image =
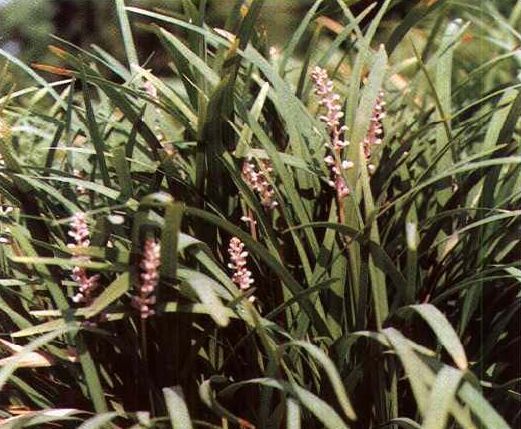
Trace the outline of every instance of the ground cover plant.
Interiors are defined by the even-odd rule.
[[[258,20],[263,0],[238,1],[221,29],[206,25],[205,2],[184,1],[182,14],[126,6],[123,0],[115,0],[125,63],[98,46],[83,50],[60,38],[49,48],[56,62],[27,65],[3,49],[0,79],[0,208],[0,427],[125,428],[482,428],[499,429],[519,426],[520,201],[521,190],[519,56],[521,4],[504,11],[489,3],[444,0],[415,2],[399,22],[388,19],[402,2],[314,2],[285,47],[270,46]],[[141,52],[131,29],[138,24],[157,38],[156,52]],[[154,55],[167,55],[170,73],[160,77],[149,64]],[[34,87],[17,87],[14,70],[34,80]]]

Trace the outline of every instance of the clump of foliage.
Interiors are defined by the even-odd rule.
[[[341,1],[342,21],[321,17],[322,0],[315,2],[283,50],[272,49],[255,25],[264,1],[237,2],[223,29],[207,27],[203,8],[185,0],[183,17],[132,7],[115,0],[127,65],[100,49],[82,50],[63,40],[50,49],[60,63],[26,66],[0,49],[0,54],[35,81],[35,87],[13,90],[5,69],[0,80],[1,211],[0,216],[0,346],[4,353],[0,369],[1,427],[264,428],[506,428],[519,425],[519,330],[520,292],[520,130],[521,96],[517,79],[519,34],[515,30],[521,7],[506,17],[490,5],[445,1],[418,2],[394,28],[382,21],[396,3],[389,0],[368,6],[356,15]],[[160,78],[145,64],[148,53],[137,51],[130,23],[146,24],[169,60],[175,79]],[[294,55],[302,39],[310,35],[303,59]],[[53,84],[42,77],[52,73]]]

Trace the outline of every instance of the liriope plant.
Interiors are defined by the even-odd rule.
[[[223,29],[206,25],[205,2],[184,1],[182,16],[132,7],[115,0],[127,62],[122,64],[99,46],[85,51],[58,37],[51,49],[57,63],[25,65],[0,49],[8,67],[28,74],[35,82],[34,88],[13,88],[4,72],[0,81],[1,214],[0,316],[2,358],[0,372],[2,427],[25,427],[290,428],[506,428],[518,425],[519,367],[517,360],[519,300],[519,118],[521,99],[514,75],[517,65],[519,7],[507,18],[492,6],[448,1],[418,2],[398,24],[389,19],[397,2],[385,1],[350,10],[351,2],[337,2],[335,20],[322,14],[333,10],[320,0],[313,4],[284,48],[271,47],[257,25],[264,1],[237,2]],[[168,57],[172,74],[160,77],[146,65],[149,52],[138,52],[131,24],[142,24],[157,36],[159,50]]]

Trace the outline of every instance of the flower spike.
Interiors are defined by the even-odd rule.
[[[73,297],[73,301],[77,303],[81,303],[87,306],[91,304],[93,299],[93,292],[99,287],[99,275],[88,276],[86,269],[84,267],[76,266],[72,268],[72,278],[79,286],[79,292]],[[71,248],[86,248],[90,246],[90,233],[85,214],[81,212],[74,214],[70,223],[71,229],[68,233],[69,236],[75,241],[67,246]],[[88,262],[91,258],[82,255],[82,256],[73,256],[74,261]]]
[[[249,289],[254,282],[251,271],[247,267],[247,262],[248,252],[244,250],[244,244],[238,237],[234,237],[230,240],[229,245],[228,252],[230,256],[230,262],[227,266],[233,270],[232,280],[241,290],[245,291]],[[249,297],[250,301],[254,301],[255,297]]]
[[[335,190],[339,201],[351,194],[343,175],[343,171],[353,167],[353,163],[348,160],[342,160],[342,154],[343,150],[349,143],[341,138],[347,129],[347,127],[340,124],[343,114],[340,102],[340,96],[334,92],[334,83],[330,80],[326,70],[317,66],[311,73],[311,78],[315,87],[315,93],[319,98],[319,104],[325,108],[326,113],[320,117],[321,121],[325,123],[330,135],[330,140],[326,145],[328,153],[324,159],[325,163],[329,169],[331,178],[328,182]]]
[[[141,272],[140,276],[141,280],[141,284],[139,290],[139,295],[132,298],[132,305],[139,310],[141,319],[146,319],[155,314],[154,308],[150,308],[156,303],[156,297],[155,293],[159,280],[160,252],[160,244],[155,239],[152,238],[145,240],[143,257],[140,264]]]

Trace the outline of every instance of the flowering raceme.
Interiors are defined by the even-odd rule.
[[[93,299],[93,292],[99,287],[99,275],[88,276],[86,269],[84,267],[76,266],[72,268],[72,279],[79,285],[79,291],[73,298],[73,302],[89,305]],[[68,233],[69,236],[75,241],[67,246],[74,249],[77,248],[86,248],[90,246],[90,233],[86,219],[85,213],[75,213],[70,223],[71,229]],[[76,261],[87,262],[91,259],[87,256],[80,255],[72,257]]]
[[[248,290],[254,282],[251,271],[247,267],[247,262],[248,252],[244,250],[244,244],[238,237],[234,237],[230,240],[229,245],[228,252],[230,256],[230,262],[227,266],[235,271],[232,276],[232,281],[243,291]],[[248,298],[252,301],[256,298],[252,297]]]
[[[250,187],[254,191],[258,193],[263,206],[269,209],[274,209],[278,204],[276,200],[274,191],[267,177],[273,170],[270,162],[265,160],[261,161],[262,169],[259,171],[253,162],[251,157],[243,162],[242,171],[242,175],[244,180]]]
[[[382,121],[386,116],[384,109],[385,104],[384,97],[384,92],[380,90],[380,92],[374,106],[371,118],[370,126],[367,134],[363,142],[363,146],[364,154],[369,172],[374,172],[375,166],[369,162],[370,160],[374,146],[382,144],[383,126]]]
[[[132,305],[139,310],[141,319],[146,319],[156,313],[152,307],[156,302],[156,297],[155,293],[159,280],[160,252],[160,244],[154,238],[150,238],[145,241],[143,257],[140,264],[141,272],[140,276],[141,282],[138,296],[134,296],[132,300]]]
[[[319,104],[325,108],[326,112],[320,118],[326,125],[330,136],[330,140],[326,145],[328,152],[324,160],[330,171],[331,178],[328,183],[335,189],[339,201],[349,195],[350,190],[343,176],[343,171],[353,167],[353,162],[341,158],[343,150],[349,143],[342,139],[342,135],[348,128],[344,125],[340,126],[340,121],[343,116],[343,112],[341,111],[340,96],[333,91],[334,84],[329,78],[326,70],[317,66],[311,73],[311,78],[315,87],[315,93],[319,99]]]

